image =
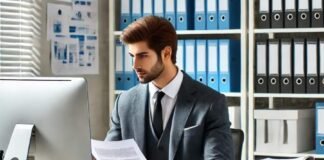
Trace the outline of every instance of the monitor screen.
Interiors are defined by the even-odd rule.
[[[91,160],[90,127],[87,87],[85,79],[81,78],[0,78],[0,150],[6,151],[14,128],[16,124],[34,124],[34,131],[30,146],[28,159],[43,160]]]

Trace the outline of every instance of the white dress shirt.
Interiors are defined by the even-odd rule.
[[[164,130],[173,110],[175,103],[177,99],[177,95],[181,85],[183,78],[183,74],[179,68],[176,76],[175,76],[173,80],[168,83],[164,88],[160,89],[155,86],[152,82],[149,83],[149,87],[150,107],[150,112],[152,116],[151,117],[153,118],[155,104],[157,97],[157,92],[160,91],[164,92],[165,94],[162,99],[161,102],[162,108],[163,128]]]

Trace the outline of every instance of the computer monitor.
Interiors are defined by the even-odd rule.
[[[88,100],[87,87],[85,79],[81,78],[0,78],[0,150],[6,151],[14,128],[16,124],[34,124],[34,134],[30,146],[28,159],[43,160],[91,160],[91,145]]]

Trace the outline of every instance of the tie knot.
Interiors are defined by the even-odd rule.
[[[165,94],[164,92],[160,91],[158,91],[157,94],[157,101],[161,101],[161,100]]]

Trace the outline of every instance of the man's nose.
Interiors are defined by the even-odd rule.
[[[137,69],[141,66],[138,64],[138,60],[137,62],[136,57],[133,57],[132,60],[132,66],[135,71]]]

